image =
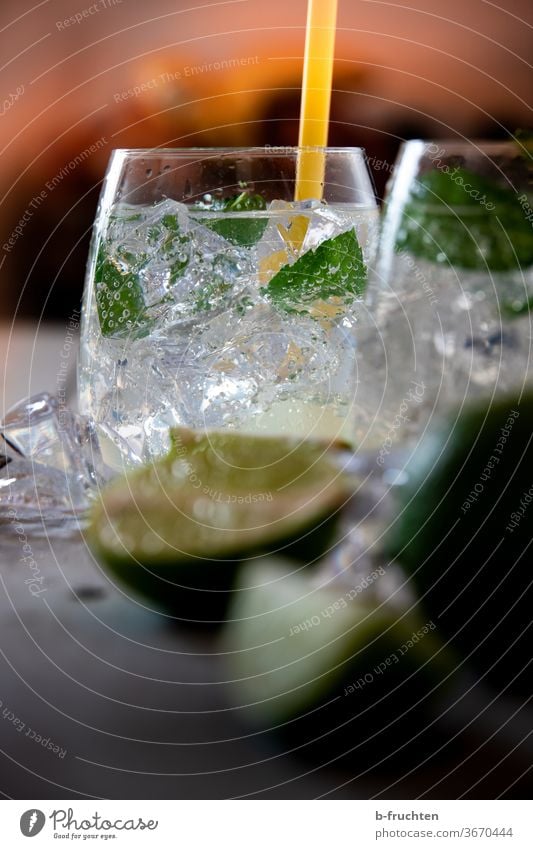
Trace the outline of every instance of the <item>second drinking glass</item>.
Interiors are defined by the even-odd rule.
[[[386,451],[408,434],[418,435],[435,407],[445,408],[474,398],[520,388],[532,373],[531,306],[533,294],[533,197],[531,191],[533,161],[527,149],[517,142],[410,141],[404,144],[388,186],[379,249],[367,292],[368,321],[358,331],[360,381],[357,397],[359,412],[356,430],[357,441]]]

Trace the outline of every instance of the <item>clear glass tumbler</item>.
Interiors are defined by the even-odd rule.
[[[366,327],[359,332],[359,369],[357,441],[375,444],[386,441],[388,450],[406,433],[417,432],[435,407],[461,403],[481,395],[500,393],[523,385],[532,376],[531,307],[533,292],[533,161],[530,151],[518,141],[500,142],[412,141],[404,143],[388,186],[378,253],[368,285]]]
[[[95,223],[84,298],[79,380],[81,409],[118,448],[122,457],[136,463],[167,451],[171,426],[335,438],[351,438],[355,371],[354,326],[366,286],[367,268],[377,241],[378,212],[371,180],[362,149],[320,149],[326,163],[322,200],[294,201],[298,148],[265,148],[249,149],[118,150],[113,153],[106,176]]]

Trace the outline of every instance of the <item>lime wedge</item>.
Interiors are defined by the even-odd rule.
[[[428,616],[439,617],[439,626],[479,677],[485,676],[499,689],[506,686],[520,694],[530,693],[531,681],[526,669],[531,660],[530,624],[532,599],[531,568],[531,545],[533,442],[533,393],[530,389],[521,396],[508,396],[472,404],[439,424],[420,446],[407,469],[408,481],[401,487],[397,515],[388,532],[387,550],[408,572],[417,588]]]
[[[184,429],[172,430],[173,447],[168,456],[111,483],[93,508],[87,538],[91,547],[103,563],[134,589],[149,596],[187,618],[204,619],[209,595],[228,592],[231,587],[236,563],[258,552],[282,550],[296,557],[317,558],[330,538],[336,512],[349,496],[351,489],[350,480],[340,472],[332,452],[323,444],[219,432],[204,434]],[[186,603],[197,608],[197,616],[183,609],[182,589],[196,592],[196,599],[186,593]]]
[[[224,638],[229,675],[233,683],[232,702],[245,711],[251,724],[259,727],[284,729],[291,745],[314,741],[326,734],[326,750],[334,751],[333,738],[338,731],[337,745],[344,751],[395,719],[428,689],[442,681],[449,669],[449,659],[443,652],[434,623],[423,620],[411,599],[405,606],[394,601],[402,595],[383,568],[367,575],[354,575],[351,583],[336,580],[319,587],[316,573],[296,570],[293,565],[275,557],[243,570],[228,615]],[[399,728],[396,724],[392,736],[399,746]],[[359,722],[350,721],[366,709]]]

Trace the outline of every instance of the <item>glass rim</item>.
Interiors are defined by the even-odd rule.
[[[365,148],[358,146],[345,146],[347,147],[273,145],[273,146],[201,147],[162,148],[157,147],[143,148],[114,148],[111,153],[138,156],[148,156],[165,155],[178,157],[183,156],[193,156],[204,155],[221,156],[240,155],[278,157],[297,155],[301,152],[349,155],[357,154],[366,155]]]
[[[480,152],[511,146],[519,148],[521,143],[519,139],[514,138],[504,139],[462,139],[446,138],[442,139],[434,138],[428,139],[409,139],[403,141],[401,147],[405,148],[409,146],[417,146],[421,145],[425,149],[431,145],[440,147],[442,153],[446,153],[455,149],[468,149],[472,151],[478,150]]]

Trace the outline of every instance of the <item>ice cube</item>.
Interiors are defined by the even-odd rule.
[[[265,285],[283,265],[292,264],[300,255],[310,219],[316,209],[320,208],[321,202],[313,200],[288,202],[281,200],[274,200],[268,205],[269,219],[263,235],[256,248],[260,284]]]
[[[189,260],[186,266],[169,288],[172,301],[166,322],[178,323],[192,319],[197,321],[207,315],[219,312],[225,309],[240,295],[255,276],[253,257],[249,249],[233,244],[217,233],[204,223],[197,221],[190,214],[185,235],[188,240]]]
[[[213,371],[203,378],[203,400],[201,406],[202,426],[206,428],[236,427],[254,413],[254,400],[257,396],[258,386],[256,379],[248,373],[238,373],[231,375]]]
[[[336,365],[334,352],[326,346],[326,333],[317,322],[303,317],[283,316],[272,307],[266,304],[258,306],[253,314],[235,326],[233,338],[225,343],[210,365],[210,372],[216,371],[233,378],[237,375],[255,379],[262,390],[269,386],[275,387],[278,393],[283,384],[294,389],[313,385],[325,379]]]
[[[131,252],[141,259],[145,253],[152,253],[153,249],[161,246],[168,237],[169,233],[180,232],[186,228],[188,216],[187,207],[183,204],[170,199],[166,199],[153,205],[143,205],[119,204],[113,207],[109,215],[107,228],[105,234],[105,241],[116,250],[121,249],[123,253]]]
[[[0,486],[0,506],[18,505],[37,510],[54,508],[60,511],[77,512],[88,506],[90,493],[109,477],[109,472],[102,460],[93,425],[88,418],[76,415],[61,405],[54,397],[44,393],[25,400],[9,410],[0,424],[0,446],[2,450],[2,480]]]
[[[315,250],[323,241],[333,238],[345,232],[354,228],[354,216],[347,213],[323,204],[319,204],[314,207],[312,211],[302,247],[302,251]]]
[[[145,319],[158,321],[159,327],[179,324],[219,310],[231,302],[245,287],[254,273],[251,251],[245,247],[233,244],[209,226],[210,219],[201,211],[190,211],[186,205],[168,199],[153,206],[119,205],[111,214],[103,249],[125,277],[129,275],[140,289],[146,308]]]
[[[20,456],[5,454],[5,446],[0,457],[0,522],[6,518],[23,521],[38,520],[42,515],[48,521],[53,521],[61,517],[78,513],[86,508],[88,502],[85,495],[80,498],[79,488],[70,486],[71,482],[61,470],[39,464]]]

